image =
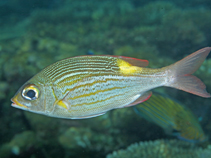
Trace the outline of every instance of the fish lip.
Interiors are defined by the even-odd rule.
[[[11,102],[12,102],[11,106],[17,106],[17,105],[12,97]]]
[[[26,110],[24,109],[28,109],[28,107],[17,102],[18,101],[14,98],[12,98],[11,101],[12,102],[11,106],[17,108]]]

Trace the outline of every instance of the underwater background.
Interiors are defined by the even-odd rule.
[[[51,0],[0,0],[0,130],[0,158],[67,158],[72,157],[95,158],[134,158],[138,157],[145,158],[211,158],[211,99],[203,98],[171,88],[157,88],[158,92],[167,94],[189,108],[200,121],[202,128],[207,136],[207,141],[199,143],[192,143],[180,140],[173,136],[168,134],[160,127],[146,120],[135,113],[133,108],[128,108],[113,110],[99,117],[81,120],[58,119],[31,113],[13,108],[10,100],[21,85],[45,67],[59,60],[69,57],[91,54],[100,55],[120,55],[149,60],[149,67],[158,68],[169,65],[199,49],[211,45],[211,0],[174,0],[162,1],[150,0],[146,1],[142,0]],[[206,60],[195,74],[205,83],[208,92],[211,92],[211,55]]]

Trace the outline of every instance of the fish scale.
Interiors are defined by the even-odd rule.
[[[57,63],[53,64],[53,69],[50,67],[49,66],[50,71],[46,74],[49,77],[54,81],[57,79],[55,78],[59,78],[64,75],[67,74],[73,73],[79,71],[83,71],[83,68],[85,68],[89,67],[94,69],[95,68],[99,68],[99,72],[100,71],[100,67],[102,67],[104,71],[105,67],[105,65],[110,65],[108,68],[107,66],[107,70],[111,70],[111,68],[110,66],[113,66],[117,68],[118,70],[118,67],[114,59],[112,63],[112,65],[110,61],[107,60],[111,57],[103,56],[93,56],[92,58],[88,57],[78,57],[71,58],[64,60],[61,61],[61,64],[58,65]],[[46,73],[47,69],[46,71],[43,73]],[[81,60],[82,59],[84,60]],[[64,73],[66,74],[63,74]]]
[[[101,79],[96,79],[95,77],[92,81],[94,82],[89,82],[88,84],[84,84],[84,82],[81,83],[83,83],[82,87],[81,85],[77,85],[81,87],[80,88],[78,87],[71,91],[72,92],[68,94],[70,95],[65,97],[69,99],[66,100],[66,102],[70,101],[69,103],[72,107],[76,106],[75,104],[79,104],[82,105],[87,106],[85,105],[89,104],[89,108],[91,106],[93,102],[94,105],[93,106],[99,107],[97,106],[100,106],[95,103],[104,104],[106,103],[105,100],[110,97],[116,94],[122,94],[127,93],[133,89],[134,89],[134,85],[128,86],[124,84],[123,83],[126,83],[124,79],[123,79],[122,84],[120,80],[120,79],[111,80],[107,80],[102,86]],[[119,95],[116,95],[115,99],[118,100],[122,100],[117,97]],[[74,104],[72,103],[70,104],[71,101],[74,100]],[[97,85],[97,84],[101,86],[99,88]],[[89,90],[84,90],[84,89],[88,89]]]

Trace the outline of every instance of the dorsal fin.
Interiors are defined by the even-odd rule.
[[[149,62],[146,60],[134,58],[122,56],[117,56],[117,58],[119,58],[129,63],[134,66],[143,67],[144,67],[148,66]]]

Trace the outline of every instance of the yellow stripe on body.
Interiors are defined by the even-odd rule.
[[[102,85],[102,80],[95,80],[93,79],[94,82],[85,84],[77,86],[73,89],[69,89],[65,91],[68,92],[70,91],[70,93],[66,95],[64,100],[67,102],[69,102],[71,104],[71,108],[79,106],[83,107],[83,110],[93,108],[89,105],[98,106],[96,109],[103,109],[107,103],[110,101],[109,106],[113,106],[113,108],[114,108],[118,108],[114,106],[117,105],[111,101],[110,99],[112,98],[116,101],[119,100],[119,102],[122,102],[122,104],[126,104],[120,100],[119,99],[120,98],[116,98],[113,96],[122,96],[122,99],[127,99],[130,95],[131,91],[131,87],[135,88],[135,84],[130,85],[132,84],[122,86],[121,82],[118,86],[118,82],[120,81],[120,79],[116,79],[110,78],[112,79],[108,79],[104,82],[105,84],[106,85],[106,82],[112,82],[110,86],[103,86],[104,88],[101,89],[101,87],[96,87],[96,84]],[[95,87],[98,88],[93,91],[91,90]],[[124,79],[122,79],[122,82],[124,82]],[[80,86],[81,89],[79,89],[79,86]],[[100,103],[103,103],[102,106]],[[112,109],[112,108],[108,107],[108,108]],[[84,89],[89,88],[86,90]],[[98,105],[95,104],[99,103]],[[108,102],[107,102],[104,101],[108,101]]]
[[[77,84],[74,88],[74,89],[77,88],[83,87],[86,86],[92,86],[97,83],[105,83],[109,81],[119,81],[119,79],[106,79],[108,80],[101,81],[99,80],[95,82],[83,84],[77,86]],[[73,81],[70,82],[62,85],[65,86],[70,86],[75,83],[77,83],[75,81],[71,82]],[[62,93],[62,94],[66,94],[68,91],[72,91],[73,89],[67,89],[63,92]],[[79,80],[78,82],[80,82]]]
[[[55,81],[61,78],[65,78],[64,76],[67,74],[71,75],[70,74],[74,75],[76,72],[76,74],[79,73],[88,73],[99,72],[104,73],[102,72],[115,73],[111,71],[112,70],[107,69],[104,67],[80,67],[72,69],[71,68],[71,67],[66,68],[68,69],[63,69],[59,71],[57,69],[56,72],[54,74],[55,76],[54,77],[50,76],[49,77],[54,81]]]
[[[117,95],[113,95],[105,99],[100,100],[88,103],[84,104],[85,103],[72,105],[72,107],[77,107],[87,105],[85,106],[90,105],[92,105],[97,103],[101,103],[109,100],[113,98],[115,98],[119,96],[123,96],[126,94],[119,94]],[[95,107],[98,108],[103,108],[99,106],[98,106]],[[104,103],[103,107],[105,107],[106,107]]]
[[[104,68],[108,65],[114,67],[116,66],[115,60],[114,59],[110,61],[109,62],[110,58],[101,56],[96,56],[90,57],[84,56],[86,57],[77,57],[73,58],[65,59],[54,64],[50,67],[47,67],[46,72],[45,70],[46,75],[54,80],[54,78],[58,76],[62,73],[66,71],[70,71],[75,69],[78,68],[82,68],[80,69],[86,68],[90,66],[90,68],[96,68],[100,67]],[[101,57],[102,59],[102,60],[100,59]],[[109,68],[110,67],[106,68],[109,69]]]
[[[144,110],[148,117],[149,117],[158,124],[164,128],[168,128],[169,126],[173,126],[174,124],[174,123],[171,118],[172,117],[170,117],[165,114],[167,116],[164,116],[162,111],[158,110],[155,106],[152,106],[153,104],[146,102],[144,102],[143,107]]]
[[[82,96],[71,97],[65,95],[67,95],[67,93],[71,92],[71,94],[74,93],[75,95],[75,92],[72,92],[76,89],[79,89],[80,87],[84,88],[82,87],[89,87],[93,86],[97,84],[102,84],[107,82],[111,82],[112,80],[114,86],[116,84],[113,82],[118,82],[121,80],[115,77],[117,76],[111,76],[114,78],[109,78],[102,80],[98,80],[94,82],[88,83],[84,82],[83,78],[81,83],[81,85],[79,80],[78,79],[76,83],[76,81],[72,81],[72,80],[61,85],[63,86],[61,87],[60,88],[61,84],[60,85],[56,85],[57,88],[61,90],[62,90],[62,95],[66,97],[68,98],[69,97],[68,101],[69,100],[74,100],[78,98],[81,98],[87,96],[95,95],[101,92],[112,91],[110,90],[120,89],[118,90],[126,88],[125,86],[123,87],[115,87],[103,90],[100,90],[96,92],[88,92],[90,94],[85,94],[81,93],[79,94],[83,94],[84,95]],[[100,75],[96,76],[93,77],[103,77]],[[136,79],[134,78],[133,80],[137,80],[137,77]],[[122,79],[122,83],[124,80],[125,79]],[[68,86],[73,88],[66,88],[69,87]],[[73,106],[72,103],[71,106]],[[129,85],[128,87],[130,87]],[[84,91],[86,92],[88,91]],[[84,84],[85,83],[87,84]]]
[[[112,98],[114,98],[119,96],[121,95],[112,95],[114,96],[110,96],[110,97],[103,100],[99,100],[94,102],[86,103],[86,105],[91,105],[97,103],[104,102]],[[83,106],[84,104],[85,103],[81,104],[76,104],[72,106],[74,107]],[[122,95],[124,95],[123,93]]]
[[[122,88],[118,87],[114,87],[112,88],[101,90],[99,90],[95,92],[90,92],[89,94],[85,94],[77,96],[76,96],[70,99],[74,99],[73,100],[78,98],[87,97],[92,95],[96,95],[97,93],[104,92],[112,90],[120,89],[119,90],[124,88],[126,87],[120,87]]]
[[[146,103],[148,107],[156,113],[158,113],[160,115],[164,117],[164,113],[165,115],[165,116],[169,118],[169,111],[165,110],[168,108],[163,107],[163,104],[158,100],[156,100],[158,101],[154,100],[153,95],[152,98],[149,99]],[[143,109],[145,106],[144,105],[145,103],[143,105]]]
[[[109,103],[110,104],[105,104],[105,103],[98,106],[89,106],[91,105],[98,104],[96,103],[104,102],[113,98],[120,96],[121,95],[115,95],[113,96],[112,96],[104,100],[88,103],[85,105],[87,107],[84,107],[84,104],[79,104],[72,106],[71,107],[71,112],[75,113],[75,117],[80,116],[82,115],[79,113],[83,113],[83,116],[86,116],[91,114],[92,115],[105,112],[112,109],[115,109],[115,107],[106,108],[110,106],[108,105],[112,105]],[[80,109],[77,107],[81,107]],[[123,93],[122,95],[124,95]],[[117,106],[116,108],[118,108]],[[85,111],[87,112],[84,112]]]
[[[165,116],[168,116],[169,121],[171,117],[172,120],[172,113],[174,113],[174,111],[169,111],[172,107],[170,103],[164,103],[167,101],[162,98],[162,97],[154,95],[154,96],[151,97],[147,102],[156,109],[163,115],[165,114]],[[169,107],[166,107],[167,106]]]
[[[101,71],[101,69],[96,70],[92,70],[92,72],[86,71],[85,72],[82,68],[80,71],[76,71],[70,72],[69,71],[64,74],[63,75],[63,76],[55,78],[53,81],[55,84],[61,84],[66,81],[73,80],[71,79],[75,77],[82,78],[85,76],[89,77],[96,76],[102,76],[109,75],[107,76],[111,75],[115,75],[118,73],[112,73],[109,71]]]

